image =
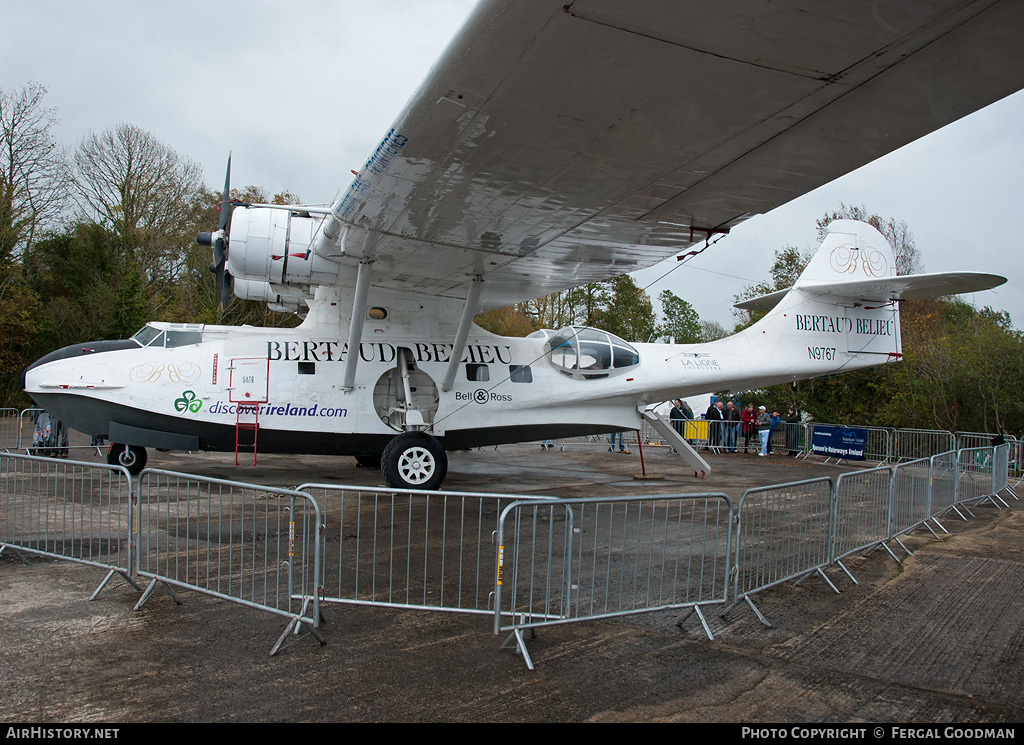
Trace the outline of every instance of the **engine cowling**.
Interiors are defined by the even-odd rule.
[[[310,217],[287,210],[262,207],[236,207],[232,215],[230,231],[230,250],[228,256],[228,270],[234,279],[234,294],[243,299],[262,300],[270,305],[295,310],[303,304],[304,299],[312,297],[316,285],[337,283],[339,265],[312,252],[311,244],[323,219],[319,217]]]

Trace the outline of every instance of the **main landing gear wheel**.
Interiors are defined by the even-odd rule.
[[[386,446],[381,457],[381,472],[386,484],[393,488],[405,489],[436,490],[445,478],[448,463],[445,451],[436,438],[423,432],[407,432],[393,438]]]
[[[107,456],[107,464],[125,467],[132,476],[138,475],[145,467],[147,460],[147,452],[144,447],[115,443],[111,443]]]

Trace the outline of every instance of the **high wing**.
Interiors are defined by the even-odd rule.
[[[323,223],[310,236],[314,254],[338,266],[337,285],[354,286],[358,264],[372,262],[374,288],[465,300],[472,277],[483,280],[482,311],[649,266],[746,218],[782,204],[1024,86],[1024,56],[1018,52],[1024,25],[1024,3],[1007,0],[862,0],[837,3],[826,0],[653,0],[626,3],[613,0],[486,0],[477,7]]]

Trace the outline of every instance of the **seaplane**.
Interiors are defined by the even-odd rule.
[[[296,329],[150,322],[131,338],[73,345],[46,355],[25,371],[24,388],[36,403],[75,429],[110,439],[109,461],[139,473],[150,449],[238,451],[241,436],[260,452],[348,455],[380,469],[385,483],[395,489],[438,489],[452,450],[638,429],[647,419],[695,470],[709,465],[650,407],[665,400],[712,390],[738,390],[894,363],[901,358],[899,301],[987,290],[1006,279],[977,271],[897,276],[891,247],[867,224],[837,220],[793,288],[744,303],[768,312],[758,323],[724,340],[699,344],[638,343],[589,327],[542,329],[524,338],[497,337],[472,322],[482,312],[647,267],[683,252],[1024,86],[1024,58],[1018,51],[1024,4],[1000,0],[927,4],[743,0],[719,2],[483,1],[478,6],[344,191],[329,205],[234,205],[226,178],[218,229],[198,238],[212,249],[219,304],[233,295],[305,317]]]

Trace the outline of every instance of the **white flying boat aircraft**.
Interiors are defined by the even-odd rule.
[[[898,301],[982,290],[1006,281],[990,274],[956,273],[896,276],[892,253],[881,234],[865,224],[838,220],[793,289],[744,304],[772,310],[757,324],[728,339],[696,345],[634,344],[593,328],[544,329],[522,339],[493,336],[472,323],[481,312],[650,266],[875,159],[1024,86],[1024,57],[1017,50],[1024,27],[1024,4],[1007,0],[936,0],[928,3],[735,0],[724,2],[573,0],[484,1],[479,5],[341,197],[331,207],[236,205],[228,225],[227,183],[218,231],[199,238],[213,248],[219,303],[231,293],[306,316],[295,330],[150,322],[130,340],[73,345],[45,356],[26,371],[25,389],[36,402],[78,430],[111,439],[110,460],[141,471],[147,448],[236,451],[240,437],[264,452],[348,454],[379,466],[391,487],[438,488],[448,468],[445,450],[636,429],[645,417],[697,468],[710,469],[648,406],[675,396],[793,381],[895,361],[902,355]]]

